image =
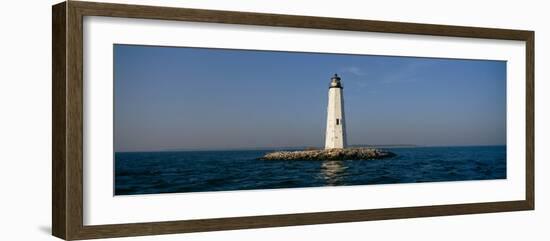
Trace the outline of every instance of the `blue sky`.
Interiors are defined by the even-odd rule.
[[[424,58],[239,50],[121,45],[114,45],[115,151],[144,151],[174,149],[222,149],[275,147],[323,146],[324,138],[328,86],[331,76],[336,72],[343,78],[348,144],[404,144],[444,146],[449,145],[501,145],[506,143],[506,61]]]

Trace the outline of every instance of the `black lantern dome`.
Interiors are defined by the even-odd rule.
[[[328,88],[343,88],[341,84],[341,78],[335,73],[333,77],[331,78],[330,87]]]

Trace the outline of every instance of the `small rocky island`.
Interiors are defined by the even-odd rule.
[[[292,151],[282,151],[272,152],[267,154],[263,156],[260,160],[367,160],[388,158],[396,156],[394,153],[384,150],[373,148],[357,147],[359,148],[340,148],[324,149],[314,150]]]

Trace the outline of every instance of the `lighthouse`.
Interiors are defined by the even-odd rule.
[[[336,73],[331,79],[329,87],[328,95],[327,118],[327,123],[325,141],[325,149],[340,148],[345,148],[347,144],[346,138],[345,119],[344,109],[343,88],[341,83],[341,79]]]

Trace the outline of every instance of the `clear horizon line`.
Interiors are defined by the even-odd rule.
[[[115,150],[114,153],[120,153],[143,152],[176,152],[199,151],[234,151],[257,150],[273,150],[292,149],[315,148],[325,148],[322,146],[279,146],[277,147],[245,147],[223,148],[169,148],[163,149],[141,150]],[[376,147],[391,147],[395,148],[404,147],[462,147],[485,146],[506,146],[506,144],[471,144],[449,145],[431,145],[409,144],[352,144],[347,147],[367,146]]]

